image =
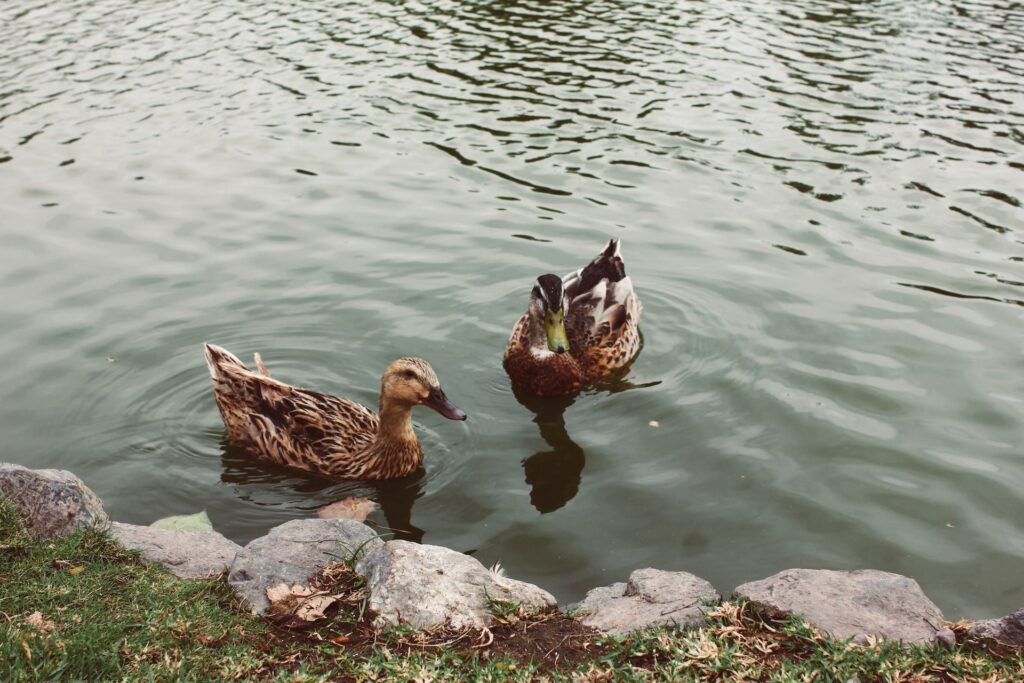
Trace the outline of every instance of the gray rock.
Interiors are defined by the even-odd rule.
[[[704,624],[704,611],[706,603],[720,601],[721,596],[708,581],[686,572],[671,572],[648,568],[632,572],[627,583],[616,583],[609,586],[592,589],[574,609],[585,613],[580,622],[609,634],[621,635],[655,625],[674,624],[685,626],[698,626]]]
[[[947,628],[936,631],[935,638],[935,644],[949,648],[954,648],[956,645],[956,635],[953,630]]]
[[[163,529],[114,522],[111,526],[111,534],[125,547],[139,551],[146,560],[164,565],[171,573],[180,578],[193,579],[204,578],[218,575],[228,567],[241,547],[218,533]]]
[[[1012,647],[1024,647],[1024,607],[1002,618],[983,621],[976,623],[968,629],[968,637],[974,640],[990,641],[1003,646]]]
[[[303,584],[325,566],[360,555],[383,543],[374,531],[362,523],[344,519],[303,519],[290,521],[274,528],[267,535],[253,540],[236,554],[228,575],[228,582],[249,605],[254,613],[265,611],[269,605],[265,589],[278,583]]]
[[[40,539],[67,534],[79,529],[108,523],[108,519],[100,500],[83,482],[70,472],[53,469],[34,470],[12,463],[0,463],[0,497],[13,501],[18,508],[28,533]]]
[[[556,607],[556,601],[551,594],[531,584],[507,578],[489,570],[473,557],[446,548],[401,541],[390,541],[366,555],[355,568],[366,580],[370,593],[369,607],[376,615],[376,624],[407,625],[422,629],[446,626],[455,629],[484,627],[492,623],[493,615],[489,609],[489,600],[516,603],[531,609]]]
[[[769,614],[780,615],[799,614],[815,627],[831,633],[835,638],[844,639],[869,634],[911,643],[931,643],[945,622],[942,613],[923,593],[916,581],[901,575],[874,570],[837,571],[825,570],[789,569],[762,580],[743,584],[734,591],[733,596],[744,597]]]

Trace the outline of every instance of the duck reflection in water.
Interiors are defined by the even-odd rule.
[[[577,494],[585,464],[585,454],[582,448],[573,441],[566,430],[564,416],[565,410],[575,402],[575,397],[544,398],[516,392],[516,399],[534,414],[534,421],[538,426],[541,436],[551,449],[536,452],[522,461],[526,482],[531,488],[530,499],[534,507],[541,513],[547,513],[561,508]]]
[[[569,436],[565,424],[565,412],[575,401],[578,394],[564,397],[539,397],[523,392],[513,390],[516,399],[534,414],[534,421],[538,426],[540,435],[551,449],[539,451],[522,460],[526,482],[531,488],[530,499],[534,507],[541,513],[552,512],[566,505],[578,492],[586,459],[584,450]],[[609,394],[659,385],[661,380],[636,384],[618,376],[601,383],[598,388]]]
[[[234,485],[241,499],[268,505],[276,494],[282,498],[314,501],[321,507],[348,497],[366,497],[379,504],[385,519],[385,525],[374,524],[374,513],[366,522],[380,531],[390,533],[394,539],[421,542],[425,531],[411,524],[411,514],[415,500],[423,494],[426,472],[422,466],[407,476],[394,479],[367,481],[348,480],[339,482],[283,467],[253,457],[242,447],[224,438],[221,443],[222,482]],[[315,516],[315,509],[310,509],[310,516]]]

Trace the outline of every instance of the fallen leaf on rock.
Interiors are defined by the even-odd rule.
[[[349,497],[322,507],[317,510],[318,517],[326,519],[349,519],[362,522],[379,506],[373,501],[364,497]]]
[[[272,603],[278,603],[296,597],[302,597],[312,595],[313,591],[311,588],[297,584],[291,586],[282,582],[266,588],[266,593],[268,600]]]
[[[26,623],[44,632],[52,632],[54,629],[54,623],[45,617],[38,610],[26,617]]]

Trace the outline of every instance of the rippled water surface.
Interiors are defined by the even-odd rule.
[[[640,566],[692,570],[724,590],[788,567],[877,568],[909,574],[953,617],[1005,612],[1024,603],[1024,9],[1016,2],[649,1],[273,3],[8,0],[0,6],[0,426],[5,460],[74,470],[104,499],[113,518],[136,523],[207,508],[216,527],[240,543],[346,495],[370,495],[384,505],[370,520],[409,537],[468,551],[571,600]],[[394,356],[426,356],[470,421],[455,424],[423,409],[415,415],[426,453],[425,474],[389,484],[329,483],[265,466],[226,443],[199,348],[208,339],[247,358],[259,350],[277,378],[375,404],[380,372]],[[566,401],[518,402],[500,366],[504,343],[538,273],[569,271],[590,259],[611,235],[619,238],[643,305],[644,350],[624,380]]]

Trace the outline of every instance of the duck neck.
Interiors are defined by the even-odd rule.
[[[534,316],[530,316],[529,327],[529,347],[534,356],[540,357],[544,357],[554,354],[549,349],[547,336],[543,325],[543,321]]]
[[[382,395],[380,403],[379,426],[377,440],[387,440],[397,442],[410,442],[418,444],[418,440],[413,429],[411,417],[412,405],[392,400]]]
[[[376,463],[374,468],[378,473],[387,477],[402,476],[415,470],[422,463],[422,451],[413,427],[411,417],[412,405],[402,402],[397,402],[382,396],[380,405],[379,426],[376,438],[369,450],[369,455]]]

